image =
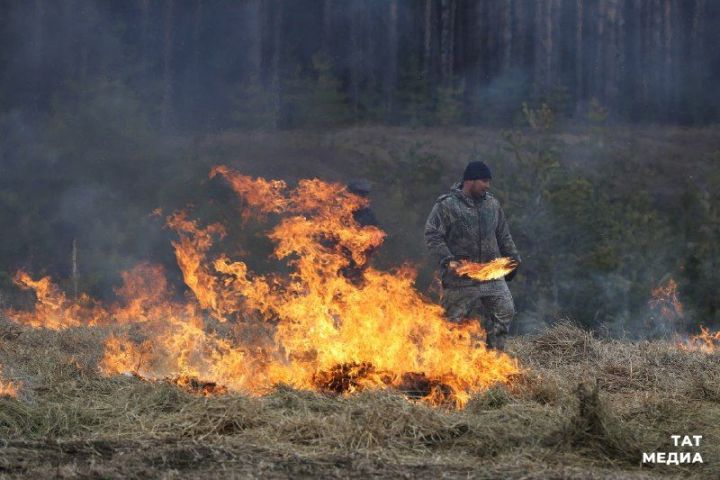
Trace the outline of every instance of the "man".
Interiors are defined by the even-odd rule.
[[[481,316],[485,318],[486,343],[489,348],[503,350],[510,323],[515,313],[513,301],[505,279],[479,281],[457,275],[454,270],[459,266],[459,260],[466,259],[474,262],[485,263],[499,257],[512,257],[518,265],[520,259],[501,206],[496,198],[488,192],[492,176],[489,167],[481,161],[469,162],[464,172],[462,182],[454,184],[450,192],[439,197],[427,220],[425,228],[425,239],[428,248],[441,267],[443,291],[442,304],[450,321],[457,322]],[[517,271],[515,270],[505,277],[509,282]]]

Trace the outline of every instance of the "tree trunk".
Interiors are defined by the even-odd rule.
[[[361,43],[359,23],[356,17],[358,12],[355,6],[355,2],[351,2],[350,7],[353,14],[349,22],[350,32],[349,62],[350,76],[350,96],[354,117],[356,121],[358,120],[359,110],[360,84],[361,51]]]
[[[535,96],[538,96],[542,88],[545,47],[544,38],[542,34],[543,30],[543,16],[546,0],[536,0],[535,5],[534,32],[533,75],[533,89]]]
[[[249,42],[248,49],[247,72],[246,79],[252,81],[258,82],[261,78],[262,60],[262,7],[261,0],[248,0],[245,5],[246,20],[245,24],[248,34]]]
[[[664,112],[666,119],[670,120],[671,113],[674,106],[673,89],[671,85],[673,72],[673,57],[672,55],[673,43],[672,7],[671,0],[664,0],[664,48],[665,50],[663,83],[664,101]]]
[[[521,66],[521,67],[527,65],[526,53],[527,33],[530,27],[530,25],[527,19],[527,13],[524,1],[521,0],[514,2],[515,23],[516,27],[515,41],[513,45],[515,53],[514,52],[515,63]]]
[[[37,69],[43,64],[43,51],[44,31],[45,9],[44,0],[35,0],[33,43],[33,61]]]
[[[31,62],[33,73],[29,83],[32,85],[32,100],[36,105],[40,109],[41,98],[40,93],[44,90],[42,80],[46,76],[43,70],[44,62],[44,39],[45,5],[43,0],[35,0],[34,11],[34,22],[32,36]]]
[[[433,0],[425,0],[424,15],[424,25],[423,48],[423,76],[429,88],[431,85],[431,78],[430,80],[432,65],[432,45],[433,37],[432,33],[433,27]]]
[[[441,0],[441,29],[440,42],[441,64],[441,83],[446,86],[450,80],[451,74],[451,53],[452,49],[451,44],[451,6],[452,0]]]
[[[203,0],[196,0],[195,10],[193,16],[193,37],[192,72],[192,86],[194,91],[198,91],[200,87],[200,55],[201,51],[200,47],[201,43],[201,31],[203,11]]]
[[[488,42],[487,35],[487,3],[476,2],[474,5],[475,10],[476,26],[474,30],[476,32],[473,37],[475,40],[475,63],[474,68],[477,73],[479,84],[484,84],[488,76],[486,57],[487,47]]]
[[[540,95],[546,92],[550,82],[550,70],[552,63],[552,53],[553,49],[552,40],[552,20],[551,16],[552,8],[552,0],[539,0],[536,4],[535,27],[535,35],[536,39],[534,65],[535,76],[535,92],[536,96]]]
[[[550,37],[550,55],[551,62],[549,72],[549,82],[550,86],[554,86],[557,77],[560,70],[560,49],[561,43],[560,32],[560,22],[562,11],[562,0],[553,0],[552,4],[552,8],[550,12],[551,28],[549,37]]]
[[[691,55],[693,66],[697,69],[704,58],[703,45],[706,8],[706,0],[696,0],[694,6],[691,34],[690,46],[691,50]]]
[[[499,28],[498,30],[499,16],[496,7],[496,2],[488,2],[486,6],[486,38],[485,43],[486,47],[485,68],[488,79],[494,77],[498,69],[499,59],[499,51],[498,44],[500,39]]]
[[[617,51],[616,36],[617,4],[617,0],[608,0],[606,6],[605,26],[606,32],[606,42],[604,50],[603,67],[605,72],[604,95],[609,106],[613,106],[616,98],[616,84],[617,80],[616,69],[616,59]]]
[[[512,43],[513,39],[512,34],[512,0],[502,0],[501,6],[502,42],[502,49],[500,70],[505,71],[509,69],[511,64]]]
[[[282,96],[281,87],[281,58],[282,44],[281,46],[282,36],[281,34],[283,25],[282,4],[281,0],[274,1],[273,23],[273,44],[272,67],[272,75],[271,88],[273,99],[273,128],[277,130],[281,124],[281,100]]]
[[[398,12],[398,0],[390,0],[389,4],[388,21],[388,61],[385,70],[384,87],[385,105],[386,115],[390,115],[393,110],[393,102],[397,79],[397,63],[398,41],[397,34]]]
[[[605,53],[607,49],[606,30],[606,13],[608,6],[606,0],[598,3],[597,8],[596,29],[597,35],[596,48],[593,69],[593,95],[604,103],[606,102],[605,88],[606,84]]]
[[[626,0],[619,0],[617,16],[617,46],[616,69],[616,94],[619,98],[621,91],[623,97],[627,96],[626,89],[628,88],[626,66],[626,12],[627,4]],[[623,102],[624,107],[627,102]]]
[[[164,16],[163,41],[163,93],[161,122],[163,127],[169,126],[173,97],[173,88],[171,62],[173,50],[173,36],[174,32],[173,28],[174,20],[174,0],[165,0]]]
[[[704,21],[706,13],[706,0],[695,0],[692,24],[690,47],[691,49],[691,57],[693,66],[696,70],[700,65],[704,58],[704,51],[703,51],[705,23]]]
[[[60,58],[62,65],[62,76],[59,80],[67,80],[72,78],[75,74],[75,55],[74,46],[76,26],[75,17],[77,7],[74,0],[65,0],[62,5],[62,24],[63,28],[62,39],[62,52]]]
[[[576,3],[577,10],[576,21],[576,25],[575,46],[576,50],[575,67],[575,87],[576,97],[578,101],[584,99],[583,76],[583,31],[584,9],[584,0],[577,0]]]
[[[646,0],[636,0],[636,8],[638,16],[640,20],[641,42],[639,42],[639,54],[640,74],[641,82],[640,87],[641,109],[646,111],[649,101],[650,75],[651,57],[652,53],[651,49],[652,5],[647,3]]]
[[[461,70],[463,73],[463,81],[467,76],[467,71],[464,67],[468,64],[467,47],[467,39],[468,29],[467,27],[468,19],[471,18],[469,6],[470,2],[463,0],[457,0],[455,19],[454,55],[455,63],[454,72]]]
[[[456,22],[457,0],[451,0],[450,7],[449,32],[448,59],[448,80],[452,81],[454,76],[455,68],[455,49],[456,27]]]
[[[704,49],[705,27],[706,5],[706,0],[696,0],[694,6],[690,44],[691,75],[693,90],[700,91],[704,84],[702,79],[705,54]],[[703,120],[702,111],[702,106],[695,102],[692,111],[693,121],[698,122]]]
[[[334,4],[333,0],[324,0],[322,12],[322,45],[321,49],[328,58],[332,58],[332,46],[334,29],[333,31],[334,19]]]
[[[550,87],[551,83],[554,50],[553,39],[553,19],[552,15],[553,11],[553,0],[545,0],[545,10],[543,16],[544,38],[545,52],[543,60],[544,61],[543,72],[543,85],[546,90]]]
[[[653,79],[654,92],[662,92],[663,80],[663,71],[662,67],[664,59],[663,50],[663,29],[662,21],[663,19],[662,0],[655,0],[653,3],[653,23],[652,27],[653,41],[652,45],[653,49],[652,60],[653,58],[652,67],[655,73]],[[657,104],[658,100],[657,96],[654,97],[654,109],[657,118],[658,111],[663,111],[662,106]]]
[[[149,0],[140,0],[141,18],[141,36],[140,41],[141,55],[140,53],[141,61],[141,74],[144,80],[147,76],[148,68],[148,46],[149,42],[148,38],[149,24]]]
[[[373,29],[375,23],[371,17],[372,11],[368,8],[362,8],[362,41],[361,56],[362,66],[360,71],[361,75],[361,91],[363,85],[366,89],[375,87],[377,84],[377,73],[375,67],[375,58],[374,45],[376,33]],[[381,26],[378,31],[384,33]]]

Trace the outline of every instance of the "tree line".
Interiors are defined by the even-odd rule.
[[[1,0],[0,5],[0,37],[5,47],[0,55],[0,67],[6,73],[0,81],[0,109],[26,108],[43,113],[74,92],[98,81],[119,82],[149,108],[149,114],[158,125],[195,128],[227,126],[285,128],[365,123],[454,124],[511,123],[519,118],[521,103],[549,104],[555,112],[577,119],[596,118],[636,122],[703,124],[718,121],[720,97],[713,87],[720,71],[719,31],[714,27],[720,4],[703,0],[330,0],[304,1],[282,0],[138,0],[115,2],[101,0],[27,1]]]

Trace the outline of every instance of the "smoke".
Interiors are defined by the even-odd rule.
[[[581,72],[576,68],[577,2],[564,2],[554,21],[548,72],[537,73],[545,47],[538,43],[535,2],[511,2],[509,32],[497,2],[398,2],[394,28],[390,2],[167,2],[38,1],[0,3],[0,70],[0,228],[11,233],[0,245],[0,271],[11,272],[18,266],[67,278],[73,242],[77,240],[82,287],[99,296],[110,295],[121,271],[145,259],[162,263],[174,272],[169,232],[149,213],[160,206],[167,214],[191,203],[202,220],[233,219],[233,206],[219,186],[204,180],[212,163],[231,163],[249,174],[293,180],[307,176],[339,181],[370,175],[380,186],[373,194],[377,216],[386,223],[388,262],[410,261],[420,267],[419,283],[430,283],[434,267],[423,263],[420,227],[442,185],[457,177],[462,164],[474,151],[498,168],[498,192],[507,202],[511,225],[526,259],[524,279],[513,286],[519,308],[518,331],[526,331],[569,314],[587,325],[614,323],[613,329],[642,335],[648,292],[665,273],[679,274],[682,289],[691,287],[682,269],[690,259],[714,256],[694,217],[712,221],[711,179],[719,145],[714,129],[692,132],[647,126],[615,127],[617,121],[644,120],[701,123],[716,120],[720,95],[713,87],[718,73],[714,23],[720,11],[711,1],[704,18],[705,32],[694,28],[693,7],[675,5],[671,36],[655,28],[651,10],[633,11],[638,2],[625,2],[624,22],[611,23],[620,50],[609,48],[610,37],[599,37],[596,20],[584,22]],[[556,120],[546,137],[534,132],[530,143],[556,139],[537,159],[563,166],[563,175],[521,190],[517,185],[532,181],[537,170],[516,162],[496,127],[527,127],[523,101],[532,111],[547,103]],[[409,122],[419,125],[485,124],[491,130],[403,131],[398,135],[387,127],[321,132],[319,127]],[[698,195],[683,232],[672,226],[689,211],[679,202],[688,191]],[[687,296],[689,302],[714,308],[706,286]],[[455,5],[455,30],[446,32],[442,5]],[[407,145],[416,141],[437,158],[424,157]],[[696,282],[713,284],[704,266]],[[250,243],[263,259],[268,246]],[[282,130],[288,127],[313,128],[299,132]],[[559,266],[543,260],[552,253]],[[613,82],[608,65],[621,77]],[[549,271],[548,279],[532,276]],[[539,197],[543,210],[533,210]]]

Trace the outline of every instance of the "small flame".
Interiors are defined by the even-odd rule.
[[[9,309],[5,311],[6,315],[14,321],[37,328],[41,327],[56,330],[87,325],[97,325],[101,323],[103,318],[107,316],[107,312],[84,294],[77,300],[68,299],[64,293],[53,283],[50,277],[44,277],[38,280],[34,280],[25,271],[18,271],[13,278],[15,284],[22,289],[34,291],[37,298],[34,311],[26,312]]]
[[[0,396],[17,397],[20,388],[20,384],[16,382],[8,381],[4,381],[2,378],[2,368],[0,365]]]
[[[475,280],[486,281],[501,278],[513,271],[517,267],[517,263],[510,257],[500,257],[486,263],[477,263],[466,260],[461,260],[459,266],[454,270],[458,275],[465,276]]]
[[[684,316],[684,308],[678,297],[676,281],[671,277],[665,282],[655,288],[651,292],[651,298],[648,304],[651,312],[649,320],[657,327],[665,327],[666,331],[676,330],[677,324]],[[700,351],[706,353],[714,353],[720,346],[720,332],[711,333],[706,327],[700,325],[701,333],[684,339],[675,333],[676,347],[688,351]]]
[[[658,286],[651,291],[651,299],[648,304],[655,314],[665,319],[674,320],[683,317],[684,311],[682,303],[679,301],[677,291],[677,284],[673,278],[669,278],[665,283]]]
[[[720,331],[716,332],[712,332],[707,328],[703,326],[700,326],[701,332],[700,334],[692,336],[686,340],[678,343],[679,347],[685,350],[692,351],[698,351],[710,354],[720,351]]]

